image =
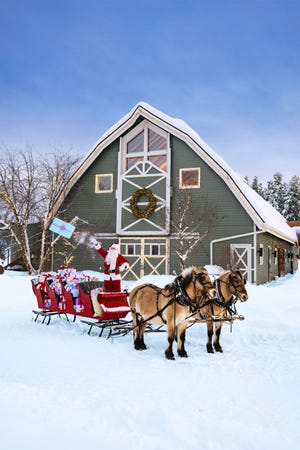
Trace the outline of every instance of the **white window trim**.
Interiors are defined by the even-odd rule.
[[[201,168],[199,167],[193,167],[191,168],[180,168],[179,171],[179,188],[182,189],[199,189],[201,185]],[[199,181],[197,185],[187,186],[189,185],[183,185],[182,180],[182,175],[184,171],[197,171],[198,173],[198,179]]]
[[[96,174],[95,177],[95,193],[97,194],[101,194],[112,193],[113,191],[113,174],[111,173],[107,174]],[[111,181],[111,188],[108,190],[100,190],[99,187],[99,178],[101,177],[110,177]]]

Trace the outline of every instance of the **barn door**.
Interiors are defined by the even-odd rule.
[[[168,249],[168,238],[152,238],[120,238],[121,252],[130,262],[130,267],[126,274],[125,279],[138,279],[146,275],[163,275],[168,273],[167,259]]]
[[[278,250],[278,276],[281,276],[285,274],[285,249],[281,247],[278,247],[277,252]]]
[[[239,267],[243,276],[248,280],[246,281],[252,282],[252,275],[251,277],[252,268],[251,245],[252,244],[230,244],[230,263],[232,267],[235,266]]]

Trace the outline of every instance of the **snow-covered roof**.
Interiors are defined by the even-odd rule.
[[[226,183],[253,220],[256,225],[259,229],[270,233],[290,242],[297,243],[297,236],[295,230],[290,227],[283,216],[248,185],[242,176],[236,172],[207,144],[200,137],[187,123],[180,119],[171,117],[163,113],[145,102],[139,102],[130,112],[123,117],[102,135],[92,150],[87,156],[66,185],[66,190],[69,191],[74,184],[99,155],[101,151],[133,125],[139,116],[141,116],[160,126],[187,143]]]

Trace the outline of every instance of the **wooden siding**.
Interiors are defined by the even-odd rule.
[[[179,189],[178,184],[179,168],[184,168],[201,167],[201,181],[199,189],[193,189],[189,190],[192,200],[192,208],[201,212],[206,203],[216,211],[220,221],[214,226],[209,235],[195,250],[187,263],[190,264],[209,264],[210,254],[210,241],[228,236],[249,233],[253,231],[253,224],[248,215],[223,180],[192,150],[183,142],[172,136],[172,153],[171,157],[172,165],[172,188],[173,192],[172,203],[172,211],[176,211],[176,203]],[[216,245],[214,263],[225,267],[229,262],[229,242],[227,242]],[[177,250],[176,239],[171,239],[171,270],[175,270],[177,257],[176,250]],[[230,242],[235,242],[252,243],[252,239],[248,237],[243,239]],[[175,230],[171,228],[172,232]]]
[[[101,156],[89,167],[70,192],[67,199],[68,209],[65,215],[69,220],[76,216],[88,221],[90,225],[90,230],[94,233],[116,233],[116,200],[117,176],[119,141],[116,141],[101,153]],[[95,174],[106,174],[113,173],[113,193],[95,193]]]

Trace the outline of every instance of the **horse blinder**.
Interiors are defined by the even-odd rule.
[[[214,289],[214,287],[210,280],[209,276],[206,275],[202,273],[197,273],[195,276],[195,277],[199,282],[202,286],[201,295],[203,296],[207,296],[210,292],[211,289]]]

